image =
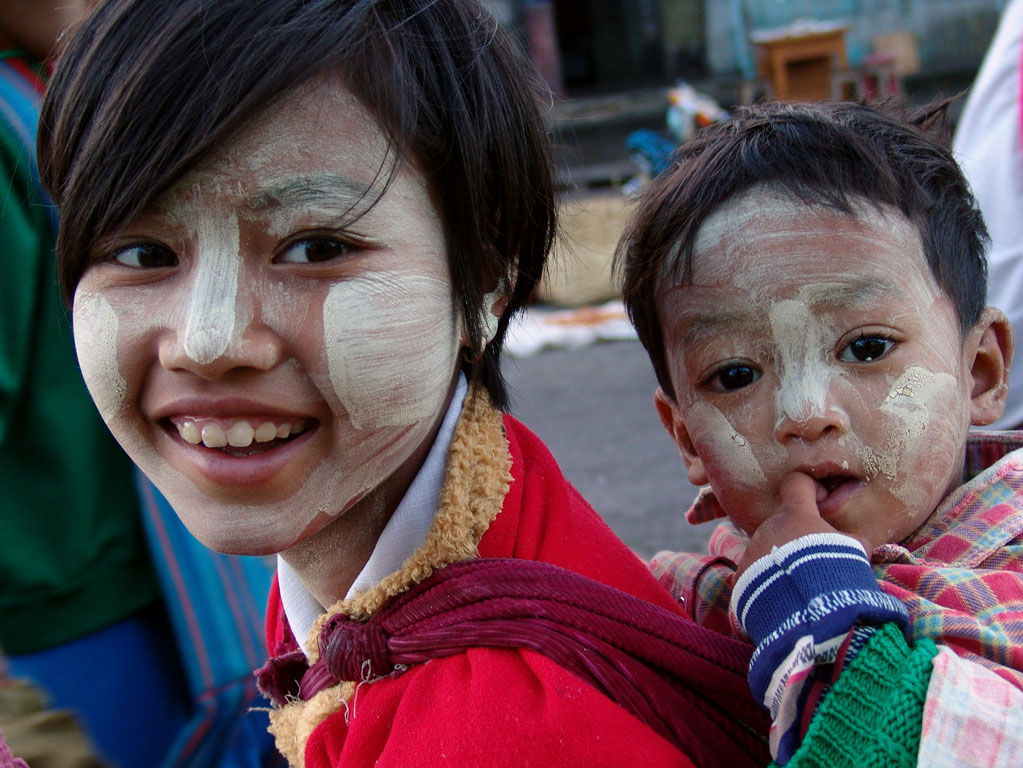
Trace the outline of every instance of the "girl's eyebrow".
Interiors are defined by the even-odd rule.
[[[353,207],[363,200],[367,200],[371,187],[344,176],[326,173],[320,173],[311,175],[294,177],[274,183],[259,191],[245,201],[246,207],[256,210],[279,207],[292,208],[315,204],[321,205],[325,204],[345,210]]]

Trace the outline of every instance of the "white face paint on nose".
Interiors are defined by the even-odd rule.
[[[227,352],[238,326],[244,327],[244,323],[239,323],[237,302],[239,275],[241,263],[239,227],[237,217],[230,215],[219,216],[214,212],[196,212],[197,240],[194,273],[187,302],[183,343],[185,354],[198,364],[209,365]]]
[[[778,368],[779,388],[775,399],[779,424],[786,416],[794,421],[801,422],[825,412],[833,373],[826,364],[824,330],[819,320],[815,319],[805,303],[794,300],[783,300],[772,305],[768,313],[778,355]]]

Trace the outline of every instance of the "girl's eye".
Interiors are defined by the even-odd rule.
[[[750,366],[741,364],[732,364],[724,367],[715,372],[709,380],[710,388],[720,391],[730,391],[740,389],[750,385],[759,379],[761,372]]]
[[[839,359],[844,362],[871,362],[880,358],[887,354],[895,344],[894,340],[881,336],[863,336],[851,342],[839,353]]]
[[[337,240],[325,238],[310,238],[293,243],[273,260],[277,263],[306,264],[327,262],[347,255],[351,250],[350,246]]]
[[[120,249],[111,254],[110,259],[128,267],[147,269],[167,268],[177,266],[178,262],[176,254],[168,248],[153,244],[139,244]]]

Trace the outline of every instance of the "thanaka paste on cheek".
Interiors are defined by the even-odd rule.
[[[948,373],[929,371],[919,366],[909,366],[894,383],[879,407],[880,417],[886,419],[888,430],[885,453],[892,458],[889,463],[894,465],[884,474],[894,481],[891,488],[892,495],[907,504],[912,504],[924,495],[935,482],[929,471],[934,465],[934,459],[941,453],[956,452],[960,432],[966,433],[968,417],[963,406],[955,377]],[[959,418],[952,416],[959,411]]]
[[[120,372],[117,359],[118,327],[118,315],[105,297],[85,292],[77,292],[73,307],[73,323],[75,347],[84,380],[102,418],[108,423],[123,408],[128,386]]]
[[[706,444],[697,446],[698,452],[706,464],[723,468],[729,483],[737,486],[748,487],[762,487],[766,485],[766,476],[748,440],[737,432],[721,411],[708,403],[699,402],[686,412],[687,427],[700,434],[706,436]]]
[[[378,272],[339,282],[331,287],[323,307],[323,324],[329,375],[334,389],[356,429],[409,425],[435,417],[447,396],[457,357],[460,324],[453,307],[450,282],[442,278],[409,271]]]

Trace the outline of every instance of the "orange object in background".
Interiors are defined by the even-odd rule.
[[[834,23],[802,23],[779,29],[754,33],[752,38],[757,54],[758,75],[769,85],[771,97],[779,100],[800,101],[828,100],[831,96],[832,73],[848,67],[845,40],[846,25]]]

